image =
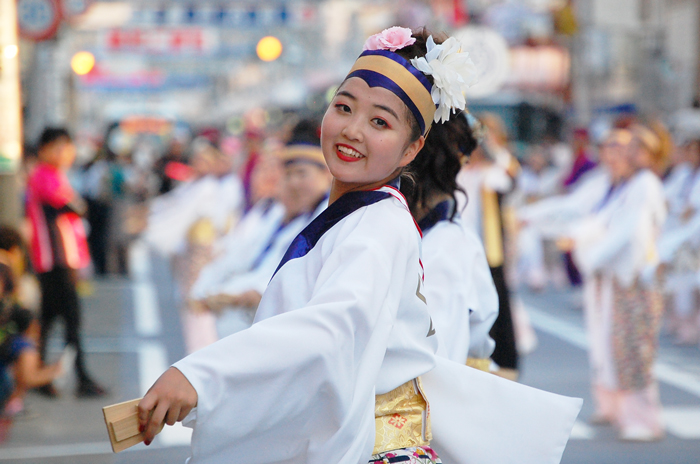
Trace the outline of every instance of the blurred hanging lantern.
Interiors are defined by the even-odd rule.
[[[93,54],[89,52],[85,51],[80,51],[73,56],[71,60],[71,67],[74,72],[79,75],[83,75],[87,74],[94,68],[95,62],[95,58]]]
[[[282,44],[279,39],[273,36],[266,36],[261,39],[258,43],[256,48],[256,52],[259,58],[264,61],[268,62],[276,60],[281,55],[283,48]]]

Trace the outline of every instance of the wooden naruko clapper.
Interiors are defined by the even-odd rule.
[[[139,431],[138,410],[138,404],[141,398],[128,401],[104,407],[103,411],[105,422],[107,427],[112,448],[115,453],[119,452],[144,441],[144,435]]]

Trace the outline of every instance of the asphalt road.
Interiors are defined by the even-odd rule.
[[[49,464],[156,463],[183,463],[188,455],[189,430],[181,427],[167,428],[148,449],[142,444],[116,455],[111,452],[101,410],[102,406],[141,396],[167,366],[184,355],[176,293],[166,262],[137,247],[133,251],[133,266],[131,279],[114,277],[95,281],[93,294],[84,298],[84,331],[88,365],[95,378],[110,388],[109,398],[78,401],[73,394],[75,379],[67,378],[60,398],[51,401],[32,393],[26,400],[30,416],[15,422],[0,447],[0,462]],[[537,348],[523,359],[521,381],[526,384],[557,393],[585,398],[584,406],[562,460],[563,464],[641,464],[700,464],[700,347],[675,347],[663,336],[657,366],[668,436],[660,442],[641,444],[623,443],[617,440],[613,428],[589,426],[587,421],[592,413],[584,330],[578,295],[572,290],[521,295],[538,338]],[[61,344],[57,332],[49,348],[53,357],[61,356]]]

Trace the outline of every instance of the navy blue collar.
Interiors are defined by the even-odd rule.
[[[349,192],[341,196],[318,216],[293,240],[277,268],[273,277],[285,263],[293,259],[305,256],[317,243],[324,234],[340,221],[362,207],[370,205],[393,196],[389,193],[377,190],[359,191]],[[398,189],[398,177],[386,184]]]
[[[453,210],[454,204],[453,200],[446,200],[441,202],[428,212],[426,216],[421,219],[418,224],[424,235],[425,234],[440,221],[449,220]]]

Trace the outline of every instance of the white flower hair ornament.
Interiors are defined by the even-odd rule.
[[[422,73],[433,76],[434,84],[431,91],[432,100],[437,106],[434,117],[434,122],[441,122],[448,121],[452,110],[463,110],[466,106],[466,100],[464,93],[468,87],[475,83],[477,79],[477,70],[468,53],[461,51],[461,43],[454,37],[449,38],[441,44],[436,44],[431,35],[426,42],[427,51],[426,56],[410,60],[411,64]]]

